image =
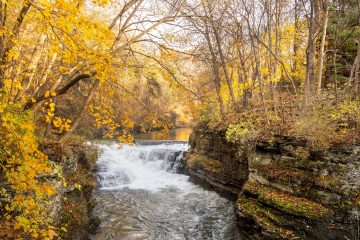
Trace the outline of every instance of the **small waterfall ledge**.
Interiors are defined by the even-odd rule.
[[[181,174],[184,170],[185,164],[183,155],[189,148],[188,144],[183,142],[154,142],[146,141],[145,144],[138,143],[134,146],[100,145],[101,155],[97,163],[97,177],[99,189],[93,193],[97,203],[93,213],[101,218],[101,225],[93,239],[97,240],[112,239],[123,239],[134,240],[143,239],[158,240],[162,239],[187,240],[209,239],[214,240],[235,240],[240,238],[236,225],[236,217],[234,211],[234,202],[219,196],[216,192],[205,190],[189,181],[189,176]]]
[[[183,175],[175,174],[184,172],[185,164],[183,154],[188,148],[188,144],[181,142],[158,142],[150,141],[141,141],[140,144],[133,146],[126,145],[120,146],[116,144],[110,145],[104,145],[100,146],[103,153],[101,158],[97,163],[97,177],[100,188],[119,188],[130,187],[142,189],[151,189],[153,190],[170,185],[178,186],[178,183],[182,184],[187,177]]]

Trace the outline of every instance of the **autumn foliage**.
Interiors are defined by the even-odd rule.
[[[52,239],[56,234],[55,229],[52,225],[53,220],[49,215],[49,206],[56,191],[54,184],[41,177],[54,171],[54,165],[50,163],[46,155],[38,150],[37,140],[34,135],[34,124],[32,118],[31,112],[23,112],[21,106],[14,104],[10,104],[0,103],[0,131],[1,135],[0,144],[0,175],[1,179],[0,192],[1,203],[0,201],[1,224],[0,239]]]
[[[49,173],[62,171],[36,148],[38,142],[70,143],[74,138],[114,138],[123,143],[134,142],[133,133],[161,130],[160,139],[176,126],[201,124],[211,128],[226,130],[228,141],[255,141],[265,138],[269,141],[276,133],[306,136],[316,147],[325,148],[334,143],[354,141],[359,136],[360,122],[359,96],[360,88],[360,40],[359,3],[352,0],[331,1],[327,0],[284,1],[276,0],[177,1],[173,0],[144,1],[140,0],[113,1],[109,0],[0,0],[0,207],[0,239],[51,239],[59,234],[47,213],[60,183],[46,178]]]
[[[117,138],[118,142],[133,142],[132,132],[137,131],[148,131],[154,128],[162,129],[165,134],[175,121],[170,121],[174,107],[169,100],[171,94],[176,94],[167,74],[156,61],[149,61],[145,53],[153,52],[140,42],[147,37],[161,24],[174,20],[178,9],[170,4],[159,11],[141,1],[132,0],[121,2],[102,0],[87,1],[77,0],[40,0],[30,1],[0,0],[0,217],[0,239],[49,239],[60,238],[59,231],[66,231],[55,226],[53,208],[60,200],[58,191],[66,186],[58,163],[51,162],[45,154],[38,150],[38,142],[66,144],[72,141],[75,135],[94,137]],[[76,187],[81,188],[80,183],[71,183]],[[136,15],[141,10],[148,14]]]

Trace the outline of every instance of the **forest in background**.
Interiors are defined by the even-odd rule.
[[[225,130],[229,141],[255,141],[261,139],[271,139],[274,134],[283,134],[304,136],[311,140],[316,148],[326,148],[333,144],[358,140],[360,133],[360,0],[206,0],[202,1],[172,0],[0,0],[0,209],[3,228],[0,232],[0,237],[54,239],[60,230],[54,226],[45,211],[48,199],[56,193],[50,183],[39,181],[37,176],[52,172],[59,167],[38,150],[38,142],[58,142],[65,144],[82,136],[86,138],[115,138],[124,143],[133,141],[132,133],[161,128],[165,135],[171,127],[195,124],[218,130]]]

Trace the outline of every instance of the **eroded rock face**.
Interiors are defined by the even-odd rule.
[[[43,176],[47,181],[51,180],[57,188],[57,192],[49,210],[49,216],[53,217],[56,225],[60,228],[64,228],[68,230],[61,232],[61,239],[89,239],[89,234],[94,232],[96,228],[99,224],[99,220],[94,216],[91,213],[95,203],[91,196],[92,192],[96,186],[96,180],[94,172],[94,168],[98,155],[98,149],[93,146],[80,143],[72,145],[63,145],[55,143],[53,144],[44,144],[40,147],[43,152],[48,155],[49,159],[61,166],[60,173],[56,172],[47,176]]]
[[[223,133],[216,133],[204,130],[196,130],[190,142],[191,149],[186,158],[186,163],[188,174],[213,186],[217,190],[234,193],[238,193],[236,208],[239,229],[246,238],[254,239],[359,239],[359,229],[360,151],[360,145],[338,146],[326,151],[313,151],[305,139],[286,136],[277,136],[273,143],[265,142],[257,143],[255,147],[250,148],[240,145],[226,143]]]
[[[241,192],[242,186],[248,177],[248,167],[245,153],[240,151],[239,150],[239,146],[229,143],[225,140],[225,132],[213,132],[206,130],[200,130],[198,129],[193,132],[190,137],[190,142],[191,148],[185,157],[186,161],[186,171],[194,182],[198,182],[207,187],[214,188],[219,192],[230,197],[236,196]]]

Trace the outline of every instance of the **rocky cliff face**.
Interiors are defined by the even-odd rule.
[[[222,194],[232,198],[237,197],[241,190],[244,183],[248,177],[248,163],[247,163],[245,151],[239,151],[239,146],[229,143],[225,139],[225,132],[213,132],[206,130],[196,130],[191,135],[189,140],[191,147],[186,156],[186,171],[191,180],[204,186],[209,188],[213,188]]]
[[[250,148],[240,144],[233,144],[227,143],[222,132],[214,132],[207,130],[196,130],[190,140],[191,148],[186,157],[186,166],[188,174],[200,183],[206,183],[222,193],[226,192],[237,195],[236,209],[239,229],[246,238],[253,239],[359,239],[360,187],[360,145],[341,146],[325,151],[313,151],[305,139],[283,136],[279,136],[272,142],[261,142]]]
[[[53,182],[63,182],[59,185],[49,214],[56,220],[55,224],[61,229],[65,229],[61,233],[61,239],[90,239],[90,234],[95,232],[96,228],[100,224],[99,219],[91,214],[92,210],[96,204],[90,195],[96,186],[96,178],[93,171],[98,155],[98,148],[84,144],[67,145],[65,146],[58,144],[47,144],[41,146],[41,150],[48,155],[49,159],[61,166],[61,172],[57,172],[52,176]]]

